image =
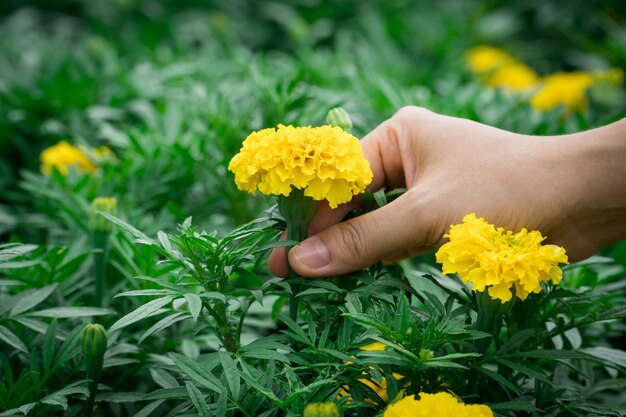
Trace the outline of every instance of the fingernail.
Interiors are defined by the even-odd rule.
[[[326,245],[318,238],[312,238],[307,240],[306,240],[300,245],[293,248],[290,253],[293,257],[295,261],[311,269],[318,269],[330,264],[330,254]]]

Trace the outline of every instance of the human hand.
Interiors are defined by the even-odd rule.
[[[460,223],[464,215],[474,212],[493,224],[517,231],[523,228],[542,231],[548,242],[565,247],[571,260],[580,260],[595,253],[602,245],[623,237],[626,227],[623,219],[617,228],[601,227],[608,220],[601,207],[620,206],[611,214],[618,221],[618,211],[625,219],[623,198],[618,202],[614,193],[601,191],[614,186],[624,194],[624,146],[620,142],[621,158],[609,156],[614,136],[624,136],[624,123],[610,131],[611,126],[573,135],[550,137],[539,137],[516,134],[471,121],[442,115],[417,107],[405,107],[361,140],[364,154],[370,162],[374,176],[370,189],[407,187],[407,192],[386,206],[350,220],[341,222],[347,213],[362,202],[358,197],[334,210],[322,204],[310,226],[310,237],[288,252],[286,248],[275,248],[270,257],[270,269],[277,276],[288,276],[288,262],[299,275],[311,277],[336,275],[355,271],[385,258],[398,259],[432,250],[444,243],[443,237],[451,225]],[[598,172],[604,164],[616,171],[612,176],[616,184],[608,184]],[[591,139],[600,145],[594,151],[587,145]]]

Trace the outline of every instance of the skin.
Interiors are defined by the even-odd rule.
[[[277,276],[288,276],[288,262],[298,274],[308,277],[322,277],[353,272],[383,259],[398,259],[433,250],[445,243],[444,235],[452,224],[460,223],[465,214],[474,212],[490,223],[515,231],[524,228],[541,231],[547,238],[545,242],[564,246],[571,261],[578,261],[592,255],[605,245],[626,238],[626,119],[597,129],[568,135],[541,137],[517,134],[463,119],[441,115],[419,107],[404,107],[361,140],[364,154],[370,163],[374,174],[371,190],[407,187],[407,192],[386,206],[348,221],[341,221],[349,211],[361,204],[360,197],[334,210],[322,203],[310,227],[310,237],[288,252],[286,248],[275,249],[270,256],[270,269]]]

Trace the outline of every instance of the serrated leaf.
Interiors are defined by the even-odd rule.
[[[170,353],[170,357],[179,369],[201,385],[216,392],[221,393],[224,389],[220,382],[211,372],[211,371],[204,366],[193,359],[187,357],[176,353]]]
[[[186,384],[186,388],[190,398],[200,417],[211,417],[212,415],[204,397],[198,389],[191,382],[187,381]]]
[[[11,346],[23,352],[28,353],[28,350],[25,344],[10,330],[4,326],[0,325],[0,339]]]
[[[10,314],[13,315],[18,315],[31,309],[47,299],[57,288],[58,284],[53,284],[33,291],[28,293],[21,297],[17,303],[12,307]]]
[[[228,385],[232,398],[236,400],[239,398],[240,390],[240,382],[239,369],[238,369],[235,361],[231,357],[229,353],[220,351],[218,352],[220,360]]]
[[[118,330],[143,319],[149,316],[156,311],[160,309],[172,301],[173,297],[167,296],[169,297],[164,297],[153,300],[143,305],[121,318],[115,323],[111,327],[108,331],[113,331]]]
[[[87,307],[57,307],[55,308],[46,309],[28,313],[29,316],[37,317],[58,318],[71,318],[84,317],[99,316],[115,314],[115,311],[107,308]]]
[[[202,306],[202,301],[200,297],[196,294],[192,293],[186,293],[184,296],[187,302],[189,311],[194,320],[196,322],[201,312]]]

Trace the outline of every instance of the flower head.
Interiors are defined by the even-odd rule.
[[[79,148],[72,145],[65,141],[62,141],[48,148],[43,151],[40,156],[41,164],[41,171],[47,174],[51,173],[54,166],[62,175],[67,175],[70,167],[74,167],[77,171],[91,173],[97,170],[97,165],[89,157],[87,153]]]
[[[525,64],[517,62],[501,66],[490,73],[486,80],[486,84],[492,87],[500,87],[511,91],[522,92],[530,89],[535,86],[539,78],[535,71],[526,65]]]
[[[466,58],[469,69],[476,73],[484,73],[492,71],[502,66],[516,62],[514,58],[505,52],[492,46],[486,45],[480,45],[470,49],[467,54]]]
[[[340,417],[339,411],[335,403],[331,402],[324,402],[322,403],[311,403],[307,405],[304,411],[303,417]]]
[[[375,380],[364,378],[357,380],[372,389],[384,402],[388,402],[387,383],[386,378],[382,377],[380,382]],[[384,351],[386,346],[386,345],[380,342],[375,342],[362,346],[358,349],[365,351]],[[339,397],[349,396],[348,387],[344,386],[340,393]],[[391,373],[395,379],[400,380],[404,377],[403,376],[395,372]],[[373,403],[373,401],[366,399],[367,402]],[[353,362],[346,362],[347,366]]]
[[[113,224],[98,212],[102,212],[115,215],[117,214],[117,199],[109,197],[98,197],[93,200],[89,214],[89,225],[92,230],[96,231],[109,232],[112,230]]]
[[[388,406],[382,417],[486,417],[492,417],[493,413],[489,407],[485,405],[466,405],[458,401],[453,395],[443,392],[434,394],[420,393],[418,400],[412,395],[404,398]]]
[[[556,284],[562,279],[562,272],[558,263],[569,263],[564,248],[554,245],[541,245],[544,238],[539,231],[528,231],[524,228],[516,234],[503,228],[497,228],[472,213],[464,217],[462,224],[451,226],[449,234],[444,236],[451,240],[442,246],[436,254],[437,261],[443,265],[442,274],[456,273],[465,284],[471,282],[473,289],[482,292],[487,289],[492,298],[499,299],[504,303],[512,298],[512,288],[519,299],[526,299],[529,293],[540,293],[541,284],[550,281]]]
[[[270,128],[254,132],[247,137],[240,151],[231,161],[228,168],[235,174],[235,181],[239,189],[253,193],[258,189],[261,193],[288,196],[294,188],[303,189],[305,196],[318,200],[326,199],[332,208],[349,201],[352,196],[363,192],[372,179],[373,175],[368,161],[364,158],[361,146],[357,138],[337,127],[326,126],[316,127],[298,127],[279,125],[276,129]]]
[[[588,104],[586,94],[589,87],[591,87],[594,81],[594,74],[585,72],[569,72],[571,73],[560,72],[544,77],[542,86],[532,98],[531,103],[532,107],[541,111],[548,111],[562,105],[569,111],[582,111],[586,110]]]

